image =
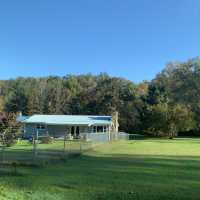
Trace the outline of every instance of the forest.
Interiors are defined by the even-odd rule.
[[[1,113],[16,113],[20,111],[23,115],[42,114],[71,114],[94,115],[110,115],[115,111],[119,111],[119,118],[120,130],[130,133],[141,133],[156,136],[162,136],[173,137],[179,134],[186,135],[199,135],[200,125],[200,59],[196,58],[183,62],[176,62],[168,63],[162,71],[151,81],[144,81],[137,84],[123,78],[116,77],[112,77],[105,73],[97,75],[88,74],[84,75],[67,75],[62,77],[54,76],[36,78],[32,77],[19,77],[15,79],[5,80],[0,80],[0,109]]]

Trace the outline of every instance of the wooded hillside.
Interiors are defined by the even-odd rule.
[[[156,76],[156,78],[150,82],[143,82],[139,84],[135,84],[132,82],[121,78],[111,77],[106,74],[102,74],[95,76],[90,74],[77,76],[69,75],[62,77],[53,76],[41,78],[20,78],[3,81],[0,81],[0,110],[7,112],[15,112],[22,111],[23,115],[40,114],[74,114],[109,115],[114,111],[118,111],[120,115],[120,129],[124,131],[131,132],[141,131],[149,134],[174,136],[179,132],[194,132],[198,135],[200,120],[200,59],[195,59],[182,63],[169,63],[164,70]]]

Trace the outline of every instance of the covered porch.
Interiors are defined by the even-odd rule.
[[[39,123],[41,124],[36,124],[32,125],[32,128],[33,134],[37,134],[40,136],[47,136],[47,135],[55,138],[64,137],[68,137],[66,138],[73,139],[84,138],[86,139],[90,137],[90,135],[97,134],[101,134],[110,133],[111,131],[111,126],[109,125],[100,124],[96,125],[89,125],[91,126],[85,125],[74,124],[72,125],[63,125],[51,124]],[[28,130],[29,124],[26,124],[25,130]]]

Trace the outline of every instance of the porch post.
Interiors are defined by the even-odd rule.
[[[48,126],[49,125],[45,124],[46,131],[46,135],[49,136],[48,127]]]
[[[69,126],[68,130],[69,128],[69,137],[71,140],[71,126]]]
[[[64,136],[64,155],[66,151],[66,135],[67,135],[65,131]]]
[[[109,124],[108,131],[108,140],[111,141],[111,133],[110,126]]]
[[[76,133],[77,126],[74,126],[74,136],[76,137],[77,136]]]

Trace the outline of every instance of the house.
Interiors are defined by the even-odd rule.
[[[69,138],[83,138],[97,140],[111,140],[111,132],[118,132],[118,117],[106,116],[79,115],[34,115],[29,117],[25,117],[19,116],[18,121],[22,122],[24,126],[24,137],[31,137],[35,135],[42,136],[48,135],[56,138],[61,137],[67,136]]]

